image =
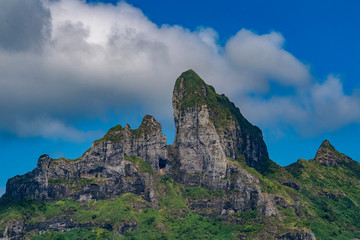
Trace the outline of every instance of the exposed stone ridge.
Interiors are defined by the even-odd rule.
[[[318,150],[314,159],[314,161],[319,163],[325,166],[335,166],[341,164],[351,159],[347,156],[339,152],[333,147],[329,141],[330,140],[324,140]]]
[[[94,142],[89,150],[85,152],[81,158],[74,160],[70,160],[62,158],[54,160],[47,155],[43,155],[39,158],[37,166],[33,171],[21,176],[17,176],[8,180],[6,191],[7,195],[14,199],[20,199],[24,197],[30,197],[37,200],[59,200],[63,198],[70,198],[82,201],[86,201],[92,199],[104,199],[127,192],[132,192],[143,196],[146,200],[153,201],[155,191],[151,171],[157,171],[159,168],[159,159],[166,159],[166,138],[161,132],[161,125],[152,117],[147,115],[138,129],[132,131],[128,124],[124,128],[119,125],[109,130],[103,138]],[[139,164],[142,160],[143,164]]]
[[[183,137],[181,131],[193,130],[197,131],[199,116],[207,119],[202,122],[207,124],[209,129],[215,130],[210,134],[215,134],[219,144],[226,156],[238,160],[245,160],[248,165],[255,168],[261,172],[266,171],[270,161],[268,155],[267,148],[263,140],[262,133],[258,127],[254,126],[245,119],[238,108],[225,96],[217,94],[215,90],[212,86],[208,85],[192,70],[188,70],[180,75],[175,84],[173,95],[173,100],[174,114],[176,129],[176,135],[175,144],[177,147],[182,140],[187,141]],[[185,128],[187,124],[190,128]]]

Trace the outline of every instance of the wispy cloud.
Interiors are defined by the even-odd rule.
[[[32,121],[20,121],[16,123],[16,128],[17,126],[16,132],[18,132],[21,137],[35,137],[39,136],[50,139],[64,139],[64,140],[80,142],[90,139],[94,139],[98,138],[105,133],[102,131],[81,131],[71,126],[66,125],[62,122],[54,119],[48,119],[43,117]]]
[[[260,35],[243,28],[223,46],[217,44],[218,35],[214,29],[206,28],[191,31],[180,26],[158,26],[151,22],[140,10],[122,1],[116,6],[104,4],[87,5],[84,1],[64,0],[52,1],[30,0],[26,2],[27,11],[24,11],[24,2],[19,0],[5,0],[1,8],[0,33],[5,31],[10,33],[6,39],[0,39],[0,112],[4,113],[0,119],[0,131],[6,131],[22,136],[41,136],[47,138],[68,138],[78,141],[97,132],[84,132],[76,129],[72,123],[81,119],[88,119],[94,116],[105,117],[108,110],[117,109],[121,112],[140,105],[147,112],[155,115],[162,121],[172,121],[171,100],[172,87],[177,76],[182,72],[190,68],[195,70],[219,91],[228,94],[241,108],[242,112],[254,122],[266,127],[278,127],[283,124],[292,126],[300,132],[320,132],[329,131],[354,122],[359,122],[360,112],[352,109],[360,105],[359,97],[355,94],[345,95],[340,79],[330,75],[326,81],[315,80],[311,75],[309,67],[300,61],[283,47],[285,39],[281,34],[276,32]],[[272,86],[273,84],[292,89],[289,93],[280,95]]]

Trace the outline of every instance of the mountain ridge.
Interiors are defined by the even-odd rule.
[[[174,144],[168,145],[160,123],[152,116],[146,115],[138,129],[131,129],[130,125],[112,127],[101,139],[95,140],[89,150],[76,160],[53,159],[46,155],[40,156],[36,168],[27,174],[8,179],[6,193],[0,200],[0,239],[49,239],[91,236],[102,239],[176,239],[183,235],[185,239],[309,239],[346,239],[360,237],[360,218],[353,214],[360,211],[360,165],[344,154],[339,153],[326,139],[321,145],[313,160],[300,160],[286,167],[281,167],[269,159],[267,148],[260,129],[247,121],[240,111],[226,96],[217,94],[214,88],[206,83],[192,69],[180,74],[175,83],[172,100],[176,133]],[[201,230],[195,226],[202,226],[206,231]]]

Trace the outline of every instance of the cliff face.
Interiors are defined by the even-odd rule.
[[[271,197],[265,195],[261,193],[259,181],[256,177],[245,171],[230,159],[245,161],[250,167],[257,167],[261,165],[261,161],[268,161],[268,154],[259,129],[253,126],[243,117],[238,109],[224,96],[217,95],[213,87],[207,85],[194,71],[190,70],[181,74],[175,84],[172,100],[173,104],[176,135],[174,143],[170,148],[174,153],[169,157],[172,164],[169,174],[178,181],[188,186],[201,186],[213,190],[221,190],[227,193],[228,197],[225,201],[218,203],[220,211],[224,209],[235,212],[258,208],[265,214],[269,216],[277,214],[277,210]]]
[[[224,159],[224,155],[227,157],[238,160],[245,160],[247,165],[261,171],[267,164],[269,160],[267,149],[263,139],[261,130],[247,121],[242,115],[239,110],[226,96],[217,94],[212,86],[208,85],[191,69],[181,74],[177,80],[174,87],[173,100],[174,114],[176,129],[176,137],[174,145],[180,149],[183,149],[193,145],[199,146],[202,145],[212,151],[217,152],[223,152],[224,154],[215,154],[217,159]],[[219,170],[225,168],[223,163]],[[188,160],[184,160],[184,164],[188,164]],[[207,139],[203,141],[205,135]],[[179,153],[185,156],[186,154]],[[220,161],[224,163],[224,160]]]

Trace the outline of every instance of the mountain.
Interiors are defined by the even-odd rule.
[[[261,130],[247,121],[236,106],[226,96],[217,94],[214,88],[206,84],[192,69],[180,74],[175,83],[172,101],[176,131],[174,143],[168,146],[160,124],[153,116],[146,115],[137,129],[119,125],[112,128],[101,139],[94,141],[91,147],[79,158],[72,160],[63,158],[53,159],[47,155],[40,156],[36,168],[27,174],[8,179],[6,193],[0,200],[0,239],[218,239],[351,239],[360,236],[359,206],[360,202],[360,167],[359,163],[340,153],[326,139],[320,147],[313,160],[300,160],[286,167],[280,167],[269,158]]]

